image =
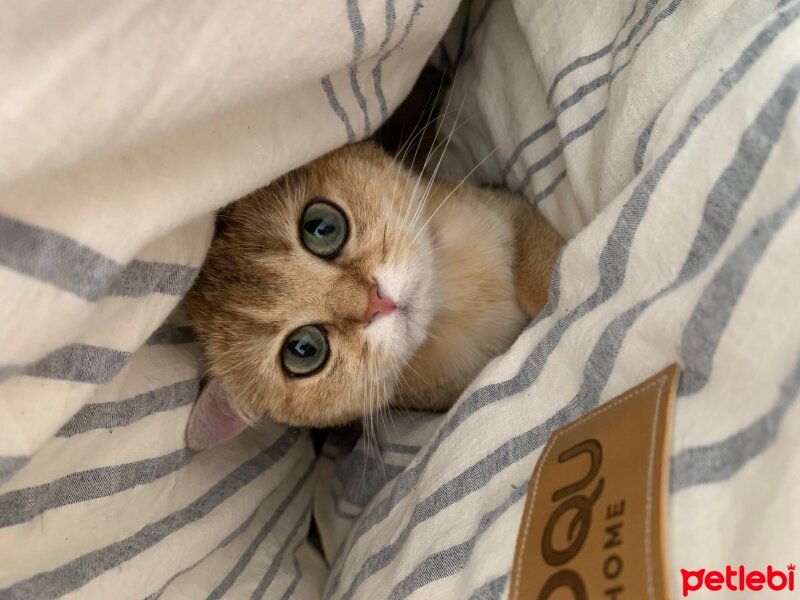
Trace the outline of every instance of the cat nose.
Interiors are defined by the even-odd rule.
[[[378,285],[372,285],[368,294],[368,302],[367,311],[365,317],[367,322],[371,322],[381,316],[385,316],[391,314],[397,307],[393,300],[387,296],[382,297]]]

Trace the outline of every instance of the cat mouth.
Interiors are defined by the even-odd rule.
[[[417,297],[421,287],[421,283],[417,281],[408,292],[404,294],[404,298],[398,303],[398,311],[408,317],[410,313],[414,312],[417,302]]]
[[[422,279],[418,279],[410,287],[408,291],[403,294],[403,301],[398,304],[398,317],[402,325],[404,337],[411,351],[415,351],[427,339],[427,330],[430,319],[427,297],[428,291],[427,283]]]

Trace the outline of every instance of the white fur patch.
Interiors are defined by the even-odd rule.
[[[427,331],[437,306],[435,291],[435,270],[433,262],[431,243],[427,234],[422,234],[415,242],[415,246],[408,256],[403,259],[386,263],[376,270],[375,277],[378,283],[381,295],[392,299],[398,307],[392,314],[377,318],[368,328],[369,341],[382,350],[389,352],[403,363],[407,362],[427,337]]]

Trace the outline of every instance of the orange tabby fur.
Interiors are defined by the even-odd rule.
[[[187,299],[187,308],[209,357],[211,375],[223,383],[237,416],[251,422],[265,416],[297,426],[327,426],[350,422],[390,404],[437,410],[447,408],[490,359],[506,349],[533,315],[545,305],[551,272],[563,240],[523,198],[504,191],[481,189],[471,185],[429,180],[411,173],[370,142],[340,148],[233,204],[222,219],[222,229],[213,242],[205,264]],[[299,222],[305,207],[314,198],[327,198],[342,208],[349,222],[350,237],[337,259],[325,260],[310,253],[300,241]],[[323,324],[329,334],[330,358],[320,372],[308,377],[290,377],[281,367],[281,349],[287,334],[306,324]],[[375,282],[399,297],[397,312],[374,322],[364,321],[369,287]]]

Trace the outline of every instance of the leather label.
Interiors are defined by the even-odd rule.
[[[576,421],[554,432],[543,450],[532,476],[518,536],[509,597],[513,599],[560,600],[606,599],[611,600],[665,600],[670,598],[665,545],[666,494],[668,489],[669,433],[673,401],[680,373],[679,367],[674,364],[634,388],[594,409]]]

